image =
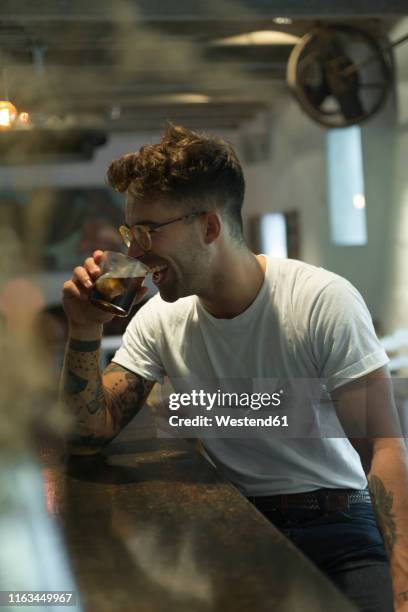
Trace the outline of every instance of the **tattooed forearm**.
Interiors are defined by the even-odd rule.
[[[95,352],[99,350],[100,346],[100,340],[91,341],[87,341],[72,339],[70,339],[68,347],[71,350],[84,353],[88,352]]]
[[[64,384],[64,391],[69,395],[75,395],[82,392],[86,389],[88,382],[89,381],[83,378],[70,370],[68,370],[65,377]]]
[[[105,434],[108,424],[106,410],[106,400],[104,395],[99,364],[99,341],[83,341],[71,339],[67,348],[63,370],[61,392],[64,401],[76,419],[76,434],[86,437],[96,432],[98,435]]]
[[[105,404],[105,396],[103,386],[101,379],[96,380],[96,385],[93,390],[93,397],[87,404],[87,409],[90,414],[96,414]]]
[[[376,440],[371,470],[368,476],[368,484],[379,529],[382,535],[389,562],[392,584],[395,610],[401,610],[407,608],[408,584],[408,463],[404,440],[399,438],[384,438]]]
[[[68,346],[64,367],[62,391],[65,401],[76,418],[76,431],[69,443],[73,451],[89,448],[89,450],[100,448],[119,433],[143,405],[154,383],[139,376],[114,363],[109,364],[102,376],[99,366],[99,343],[71,340]]]
[[[394,515],[392,511],[393,501],[393,492],[387,492],[383,483],[379,477],[373,474],[368,481],[370,494],[372,498],[373,506],[377,521],[383,537],[386,550],[389,556],[390,556],[396,541],[396,525]]]

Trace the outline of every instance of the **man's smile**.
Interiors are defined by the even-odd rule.
[[[158,287],[160,286],[167,275],[168,266],[167,265],[165,266],[155,267],[152,277],[153,283]]]

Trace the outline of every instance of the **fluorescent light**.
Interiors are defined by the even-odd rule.
[[[239,35],[216,40],[214,44],[218,45],[233,46],[266,45],[294,45],[298,43],[300,39],[299,37],[284,32],[272,30],[263,30],[261,31],[257,31],[246,33]]]
[[[277,17],[273,19],[273,22],[279,25],[289,25],[293,23],[293,21],[291,18],[285,17]]]
[[[157,99],[158,102],[167,103],[207,103],[211,100],[210,96],[205,95],[201,94],[191,93],[181,93],[179,94],[167,94],[162,96],[158,96]]]

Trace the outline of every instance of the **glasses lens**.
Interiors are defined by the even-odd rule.
[[[123,225],[119,227],[119,232],[126,246],[129,247],[131,242],[132,236],[130,230],[125,226]]]
[[[147,229],[142,226],[135,226],[132,228],[123,225],[119,227],[119,232],[127,248],[129,248],[133,239],[137,242],[138,246],[144,250],[150,250],[151,246],[151,240],[150,235]]]
[[[144,250],[149,250],[151,247],[151,241],[149,232],[144,227],[140,226],[136,226],[134,228],[133,227],[134,237],[139,246]]]

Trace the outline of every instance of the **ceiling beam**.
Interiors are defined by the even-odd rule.
[[[204,2],[200,0],[178,0],[174,3],[167,0],[100,0],[87,0],[85,6],[83,0],[62,0],[58,3],[53,0],[2,0],[2,22],[25,19],[32,21],[46,20],[83,21],[92,21],[96,20],[129,22],[133,20],[152,22],[160,20],[173,21],[194,21],[227,18],[232,21],[246,20],[257,17],[271,18],[281,16],[296,18],[353,17],[384,17],[385,15],[402,16],[408,13],[406,0],[337,0],[333,2],[325,0],[245,0],[215,0]]]

